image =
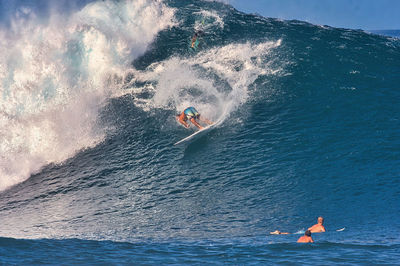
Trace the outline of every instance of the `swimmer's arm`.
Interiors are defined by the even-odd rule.
[[[285,234],[291,234],[288,232],[282,232],[278,230],[274,231],[269,233],[273,235],[283,234],[287,235]]]

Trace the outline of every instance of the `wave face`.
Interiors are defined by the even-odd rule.
[[[312,235],[325,254],[312,259],[322,263],[342,261],[337,250],[354,254],[346,262],[353,263],[365,261],[366,256],[379,264],[398,253],[400,222],[398,217],[400,189],[399,182],[399,103],[400,40],[357,31],[318,26],[299,21],[285,21],[244,14],[223,3],[206,1],[132,1],[98,1],[46,7],[46,17],[27,3],[12,8],[0,30],[0,210],[2,219],[0,249],[22,251],[31,244],[41,250],[38,260],[44,263],[55,254],[48,247],[65,246],[63,255],[75,259],[85,245],[89,261],[95,254],[125,254],[104,260],[111,263],[127,262],[127,257],[151,263],[191,258],[188,262],[202,263],[225,262],[247,263],[253,258],[263,262],[296,262],[312,248],[294,245],[298,235],[264,237],[275,229],[296,233],[315,223],[318,216],[324,216],[328,233]],[[172,145],[194,131],[185,129],[176,123],[174,116],[188,106],[195,106],[203,116],[222,123],[212,132],[188,145]],[[189,49],[191,38],[196,31],[202,31],[197,51]],[[33,262],[10,256],[3,259],[3,263]],[[287,256],[271,258],[275,251],[288,252]],[[154,249],[159,251],[144,259]],[[334,231],[345,226],[343,233]],[[130,250],[139,249],[134,255]]]

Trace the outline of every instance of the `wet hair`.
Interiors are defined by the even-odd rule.
[[[311,231],[309,230],[308,229],[305,233],[305,235],[310,237],[311,235]]]

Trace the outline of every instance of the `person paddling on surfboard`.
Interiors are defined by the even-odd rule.
[[[200,113],[193,107],[187,107],[182,113],[177,115],[176,118],[178,121],[179,122],[187,128],[189,128],[189,124],[187,122],[188,120],[201,130],[203,127],[195,120],[197,119],[209,125],[211,125],[214,123],[203,117],[201,117]]]
[[[323,225],[324,220],[323,217],[318,217],[318,223],[307,229],[308,230],[312,233],[326,232],[325,231],[325,227]],[[284,234],[291,234],[287,232],[282,232],[278,230],[276,230],[272,232],[269,233],[273,235]],[[343,229],[338,229],[341,230]]]

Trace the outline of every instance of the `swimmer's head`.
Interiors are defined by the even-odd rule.
[[[309,230],[308,229],[305,233],[305,235],[310,237],[311,235],[311,231]]]

